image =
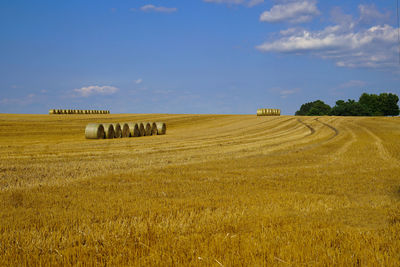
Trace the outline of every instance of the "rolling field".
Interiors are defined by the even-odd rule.
[[[324,117],[257,117],[253,115],[133,115],[129,114],[89,115],[18,115],[0,114],[0,266],[20,265],[54,265],[223,266],[354,266],[400,266],[400,117],[388,118]],[[167,123],[167,134],[163,136],[100,140],[86,140],[83,133],[88,122],[122,122],[126,121],[163,121]]]

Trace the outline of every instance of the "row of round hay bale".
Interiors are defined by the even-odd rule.
[[[49,112],[50,115],[57,114],[110,114],[110,111],[108,110],[81,110],[63,109],[50,109]]]
[[[258,109],[257,112],[257,116],[280,116],[281,111],[279,110],[281,109]]]
[[[166,134],[166,124],[163,122],[129,122],[125,123],[90,123],[86,126],[85,133],[85,137],[88,139],[108,139],[117,138],[134,137],[156,135],[162,135]]]

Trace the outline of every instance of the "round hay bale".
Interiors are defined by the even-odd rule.
[[[119,123],[112,123],[112,124],[114,127],[114,132],[115,136],[113,137],[118,138],[122,138],[122,131],[121,127]]]
[[[85,137],[88,139],[103,139],[105,138],[105,134],[103,125],[102,124],[94,123],[90,123],[86,126],[85,133]]]
[[[115,133],[113,124],[109,123],[103,123],[102,126],[103,124],[105,134],[105,138],[107,139],[111,139],[115,137]]]
[[[151,134],[151,128],[152,130],[151,123],[149,122],[143,122],[143,123],[145,130],[145,136],[150,136]]]
[[[141,122],[139,122],[137,123],[139,128],[140,136],[145,136],[146,131],[145,128],[145,124]]]
[[[157,126],[155,122],[150,122],[151,126],[151,135],[157,135],[158,133]]]
[[[122,132],[122,138],[130,137],[130,129],[128,123],[120,123]]]
[[[139,128],[139,124],[134,122],[128,122],[127,124],[129,128],[129,136],[132,137],[137,137],[141,136],[141,132]],[[143,126],[143,130],[144,132],[144,128]]]
[[[52,109],[49,110],[49,115],[56,114],[56,110]]]
[[[262,116],[262,109],[257,109],[257,116]]]
[[[158,135],[162,135],[166,134],[166,124],[163,122],[155,122],[157,129],[157,133]]]

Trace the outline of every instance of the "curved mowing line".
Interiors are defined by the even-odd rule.
[[[396,158],[392,156],[390,152],[389,153],[385,147],[384,147],[382,139],[367,128],[363,126],[362,126],[357,123],[359,126],[361,128],[369,135],[373,138],[375,142],[374,143],[377,148],[378,152],[380,156],[383,160],[388,161],[389,164],[398,165],[396,166],[400,165],[400,161]]]
[[[316,132],[314,128],[311,126],[302,121],[303,120],[297,119],[297,121],[305,126],[310,130],[310,134],[308,135],[312,135]]]
[[[337,135],[338,137],[339,131],[339,130],[331,125],[328,124],[319,120],[319,118],[316,118],[316,121],[329,128],[334,131],[334,135],[329,138],[330,139],[328,139],[324,141],[328,141],[336,137]]]

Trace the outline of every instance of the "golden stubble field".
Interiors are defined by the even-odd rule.
[[[181,266],[353,266],[400,266],[400,118],[310,117],[258,117],[251,115],[167,115],[163,114],[75,115],[20,115],[0,114],[0,266],[96,265]],[[166,121],[168,135],[135,138],[102,140],[85,140],[84,135],[85,125],[90,122],[121,122],[126,121]]]

